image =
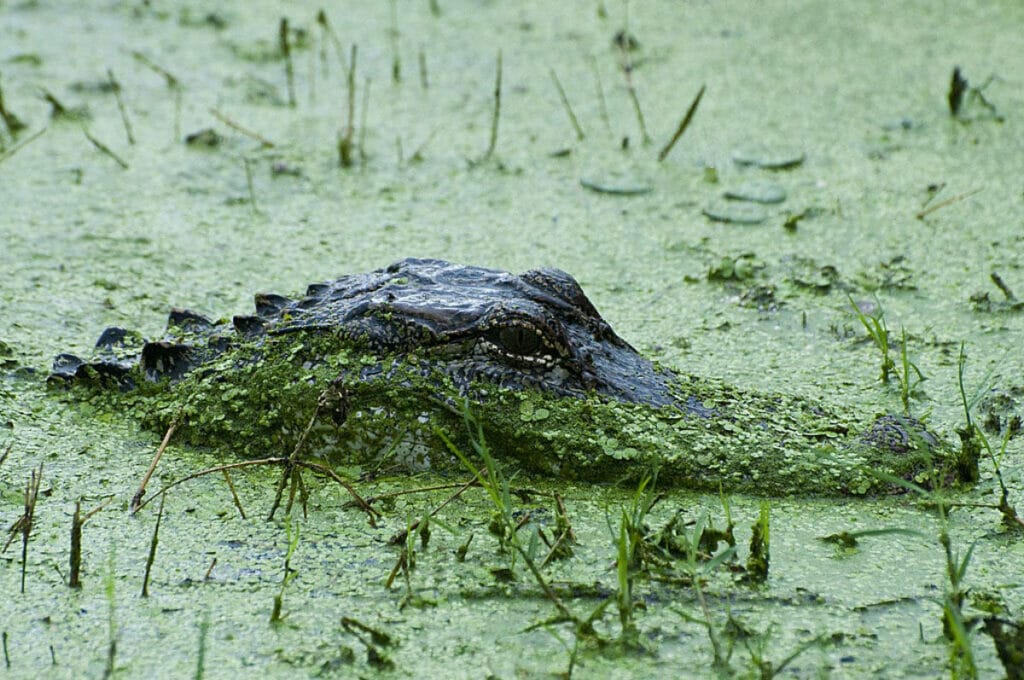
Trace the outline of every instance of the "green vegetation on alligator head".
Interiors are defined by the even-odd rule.
[[[519,274],[428,259],[404,259],[384,269],[312,285],[302,299],[256,295],[256,314],[216,322],[189,310],[172,310],[164,338],[149,342],[121,328],[106,329],[88,360],[66,353],[55,358],[52,381],[83,384],[92,400],[136,412],[145,423],[162,431],[173,421],[188,441],[258,457],[289,454],[312,419],[314,424],[303,444],[302,454],[348,465],[402,464],[414,468],[451,469],[459,465],[436,432],[439,427],[453,437],[466,433],[462,404],[467,400],[497,457],[536,472],[574,479],[609,480],[636,478],[657,467],[660,481],[693,488],[771,493],[864,494],[892,489],[885,474],[927,485],[972,477],[971,464],[958,462],[950,449],[912,419],[831,413],[826,406],[789,396],[746,393],[712,380],[673,373],[642,357],[606,324],[571,275],[550,268]]]

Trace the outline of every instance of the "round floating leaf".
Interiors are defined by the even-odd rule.
[[[785,189],[775,183],[760,181],[751,181],[729,190],[724,193],[725,198],[733,200],[744,201],[766,204],[774,204],[783,202],[787,196]]]
[[[733,161],[740,165],[759,167],[765,169],[778,170],[794,168],[803,163],[805,156],[801,150],[793,148],[771,148],[760,146],[752,146],[733,151]]]
[[[584,177],[580,179],[581,186],[597,193],[625,196],[640,195],[649,193],[654,189],[649,183],[639,178],[611,176],[609,177]]]
[[[746,224],[751,225],[760,223],[767,219],[768,215],[759,205],[751,203],[731,201],[719,201],[709,205],[702,211],[705,216],[713,221],[736,224]]]

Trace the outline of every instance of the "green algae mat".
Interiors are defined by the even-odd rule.
[[[0,631],[4,677],[430,677],[1021,677],[1024,622],[1021,417],[1024,413],[1022,171],[1022,6],[1013,2],[885,7],[823,3],[488,3],[394,0],[370,4],[127,2],[85,8],[76,3],[0,2],[0,528]],[[547,266],[571,272],[616,332],[705,398],[763,414],[774,403],[780,429],[796,407],[862,425],[886,413],[923,421],[951,454],[978,459],[976,483],[956,486],[923,472],[898,480],[858,467],[820,469],[863,482],[838,495],[816,484],[813,467],[796,487],[770,484],[788,449],[741,444],[716,456],[748,456],[764,478],[711,490],[629,464],[629,428],[601,430],[600,450],[622,456],[623,473],[591,484],[532,473],[519,465],[588,437],[575,410],[506,394],[452,411],[441,424],[421,420],[420,406],[390,423],[395,435],[423,429],[454,463],[442,472],[396,466],[387,435],[359,459],[304,459],[288,468],[295,436],[251,438],[238,418],[265,416],[237,399],[245,379],[203,397],[202,414],[232,419],[218,443],[168,428],[174,415],[141,414],[46,384],[53,357],[62,352],[86,354],[104,329],[116,325],[158,339],[172,306],[217,318],[251,313],[253,293],[297,294],[309,284],[378,268],[407,256],[432,257],[519,272]],[[699,475],[717,460],[678,442],[663,453]],[[509,422],[528,447],[519,460],[505,454],[498,422]],[[158,449],[162,452],[135,513],[132,502]]]

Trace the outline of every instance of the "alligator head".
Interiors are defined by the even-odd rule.
[[[403,357],[413,353],[429,360],[431,370],[446,374],[461,393],[467,393],[475,381],[512,389],[533,388],[562,397],[597,394],[623,401],[663,406],[674,403],[667,386],[668,372],[658,370],[610,328],[571,275],[557,269],[535,269],[519,275],[488,268],[459,265],[440,260],[408,258],[382,269],[309,286],[305,297],[297,300],[274,294],[260,294],[255,297],[256,315],[236,316],[229,322],[215,322],[190,310],[172,309],[164,338],[146,343],[121,328],[109,328],[102,334],[90,361],[65,353],[54,361],[53,375],[71,380],[95,373],[131,387],[136,364],[146,379],[175,381],[230,349],[259,341],[261,337],[294,334],[333,336],[378,356]],[[366,378],[376,369],[363,369]]]
[[[592,479],[622,478],[658,466],[663,479],[686,486],[782,493],[866,493],[887,487],[874,470],[926,483],[952,468],[934,463],[948,452],[917,421],[886,416],[881,419],[829,411],[823,404],[787,396],[744,392],[707,378],[677,374],[653,365],[611,329],[570,274],[554,269],[531,270],[521,275],[430,259],[405,259],[379,270],[312,285],[301,299],[257,294],[255,314],[214,321],[189,310],[172,310],[164,337],[148,342],[118,327],[105,330],[89,360],[63,353],[54,361],[53,376],[58,382],[116,385],[138,405],[142,420],[162,429],[175,422],[181,437],[259,456],[290,450],[302,441],[313,455],[366,463],[389,451],[413,466],[458,466],[443,432],[463,432],[461,445],[469,444],[464,406],[467,401],[496,453],[547,474]]]

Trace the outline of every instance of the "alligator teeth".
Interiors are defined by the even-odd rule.
[[[555,365],[555,361],[549,353],[541,356],[533,355],[514,354],[505,350],[496,344],[486,339],[480,339],[479,341],[486,350],[492,353],[506,358],[512,361],[517,362],[546,367],[551,367]]]

